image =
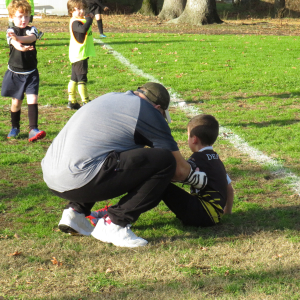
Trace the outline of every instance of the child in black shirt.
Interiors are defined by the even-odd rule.
[[[11,112],[11,116],[12,128],[7,137],[8,138],[16,138],[20,132],[20,124],[21,108],[25,92],[27,97],[29,125],[30,131],[28,141],[34,141],[46,137],[46,132],[38,129],[38,101],[39,79],[39,74],[37,68],[37,54],[35,44],[38,34],[37,28],[28,26],[31,9],[30,4],[25,0],[13,0],[8,7],[9,17],[14,21],[14,27],[7,29],[7,40],[10,47],[10,51],[8,65],[8,69],[5,74],[3,80],[1,94],[3,97],[12,97]]]
[[[207,175],[207,184],[201,191],[191,186],[191,190],[190,194],[174,184],[169,184],[163,195],[163,200],[166,204],[176,215],[176,217],[180,219],[184,225],[193,226],[210,226],[219,223],[221,218],[224,213],[230,214],[233,206],[233,189],[231,185],[231,181],[227,174],[224,166],[217,153],[213,151],[212,146],[218,137],[219,125],[217,121],[213,116],[203,114],[192,118],[188,124],[188,142],[190,149],[194,152],[188,160],[194,170],[198,168]]]

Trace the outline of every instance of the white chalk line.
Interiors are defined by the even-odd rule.
[[[286,179],[289,185],[296,194],[300,195],[300,179],[297,175],[292,172],[287,168],[277,161],[269,157],[262,152],[250,146],[247,142],[237,135],[233,133],[231,129],[227,127],[220,126],[220,133],[221,137],[227,140],[236,148],[240,151],[248,155],[252,159],[258,163],[263,165],[268,168],[272,175],[282,179]],[[147,79],[148,81],[155,82],[162,84],[158,79],[151,75],[144,72],[128,60],[121,54],[113,49],[110,45],[106,44],[100,39],[94,39],[95,43],[102,44],[102,48],[106,49],[124,65],[131,69],[132,72]],[[187,105],[183,99],[172,88],[168,88],[171,98],[171,105],[179,107],[180,109],[193,116],[203,112],[196,107],[191,105]]]

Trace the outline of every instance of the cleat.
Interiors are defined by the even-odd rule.
[[[78,102],[73,103],[70,101],[69,100],[67,107],[70,109],[76,110],[80,109],[81,106],[80,105]]]
[[[100,38],[105,38],[108,37],[104,34],[100,34]]]
[[[20,132],[20,129],[13,127],[10,131],[8,135],[7,136],[8,139],[13,138],[17,138]]]
[[[72,235],[84,235],[89,236],[93,230],[94,229],[90,222],[85,218],[84,214],[79,213],[72,209],[73,208],[68,208],[63,211],[63,214],[58,226],[61,231]]]
[[[124,227],[114,224],[107,215],[106,217],[99,219],[96,226],[91,235],[97,239],[103,242],[110,243],[114,244],[115,246],[132,248],[135,247],[145,246],[148,242],[141,238],[136,236],[130,229],[131,225]]]
[[[34,129],[33,129],[29,132],[29,136],[28,141],[31,142],[36,141],[40,139],[42,139],[46,136],[46,132],[44,131],[42,131],[37,128]]]

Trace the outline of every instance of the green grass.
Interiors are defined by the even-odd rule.
[[[233,147],[222,134],[214,147],[221,157],[232,180],[235,191],[235,202],[232,216],[225,216],[221,225],[210,228],[184,227],[163,203],[142,215],[133,227],[133,232],[149,241],[149,246],[141,249],[125,249],[102,243],[93,238],[68,236],[56,230],[65,201],[54,196],[43,182],[40,162],[52,141],[74,112],[67,110],[67,86],[71,70],[68,60],[68,33],[49,33],[38,45],[40,81],[40,128],[47,132],[46,138],[36,143],[27,143],[27,117],[26,104],[23,108],[21,135],[16,141],[5,139],[10,127],[9,100],[0,96],[0,242],[0,272],[0,295],[6,299],[160,299],[298,299],[300,295],[298,262],[299,244],[299,196],[287,186],[288,181],[273,174],[268,167],[260,165]],[[155,77],[201,111],[215,115],[222,126],[244,138],[249,144],[262,151],[299,175],[299,105],[298,70],[300,61],[297,49],[299,37],[253,36],[219,36],[172,34],[114,34],[105,41],[143,71]],[[146,80],[119,62],[108,50],[96,45],[97,56],[89,61],[88,88],[91,98],[113,91],[121,92],[141,86]],[[186,158],[190,155],[186,140],[186,125],[190,117],[178,108],[171,107],[172,132]],[[2,78],[6,69],[8,50],[1,32],[0,59],[0,73]],[[52,264],[53,256],[62,263],[61,267]],[[22,252],[17,256],[8,256],[15,251]],[[98,203],[95,208],[103,207],[106,203]]]

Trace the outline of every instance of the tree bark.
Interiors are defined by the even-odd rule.
[[[178,18],[183,12],[186,4],[186,0],[165,0],[163,4],[162,10],[158,16],[160,19],[164,20],[168,20]]]
[[[277,14],[279,18],[283,18],[286,10],[285,3],[286,5],[285,0],[275,0],[274,5],[275,9],[277,12]]]
[[[156,15],[155,14],[155,10],[156,10],[154,6],[152,1],[150,0],[143,0],[142,6],[141,7],[139,11],[137,11],[143,15],[152,16]]]
[[[176,19],[168,21],[174,23],[187,23],[193,25],[203,25],[217,23],[219,24],[224,22],[219,18],[216,7],[216,0],[187,0],[187,3],[185,7],[184,11],[180,17]]]

